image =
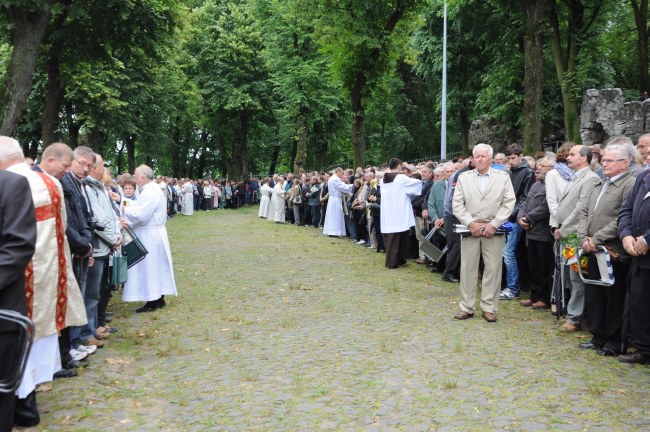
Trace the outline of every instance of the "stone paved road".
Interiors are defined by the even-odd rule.
[[[424,268],[410,263],[406,269],[388,270],[383,267],[384,256],[344,240],[324,237],[316,229],[278,225],[257,219],[255,208],[242,211],[221,211],[176,217],[168,224],[180,297],[169,301],[168,308],[149,314],[133,314],[136,305],[115,301],[117,333],[78,378],[55,381],[53,391],[38,396],[43,422],[35,431],[437,431],[564,430],[615,431],[650,430],[650,368],[630,366],[576,348],[589,334],[561,335],[549,313],[526,310],[513,303],[502,302],[496,325],[476,318],[462,322],[453,320],[458,300],[457,286],[442,282]]]

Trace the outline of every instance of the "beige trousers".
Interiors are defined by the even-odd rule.
[[[486,312],[497,313],[502,274],[502,255],[504,240],[504,236],[495,236],[491,238],[467,236],[461,239],[461,259],[460,280],[461,300],[459,304],[461,310],[470,313],[474,313],[476,300],[479,264],[480,258],[483,257],[484,267],[481,288],[481,309]]]

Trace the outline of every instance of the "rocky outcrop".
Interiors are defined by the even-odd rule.
[[[470,127],[469,136],[469,149],[473,148],[476,144],[483,143],[491,145],[495,149],[499,149],[508,144],[508,137],[500,132],[500,126],[498,122],[485,116],[482,116],[478,119],[473,121]]]
[[[643,101],[634,101],[626,102],[621,89],[616,88],[603,90],[589,89],[584,93],[581,111],[581,136],[583,144],[590,145],[603,143],[613,136],[624,135],[631,138],[635,143],[638,137],[650,130],[650,98]]]

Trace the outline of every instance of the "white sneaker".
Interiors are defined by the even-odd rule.
[[[88,353],[77,350],[73,348],[69,352],[73,360],[78,361],[85,359],[88,355]]]
[[[88,346],[81,344],[76,350],[87,354],[88,355],[92,354],[97,350],[97,346],[93,345],[88,345]]]
[[[365,240],[361,240],[357,242],[358,245],[365,244]]]

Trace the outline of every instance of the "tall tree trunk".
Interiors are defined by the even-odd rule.
[[[566,48],[562,48],[562,38],[557,9],[557,0],[553,0],[549,12],[550,23],[552,31],[550,40],[557,77],[562,96],[564,116],[564,123],[567,140],[581,143],[579,119],[575,114],[577,113],[577,107],[573,95],[573,89],[571,77],[575,72],[576,58],[579,51],[579,47],[576,38],[576,28],[574,24],[575,17],[573,16],[574,10],[570,8],[566,39]]]
[[[526,150],[529,154],[541,148],[542,118],[543,67],[543,55],[542,36],[545,5],[545,0],[521,0],[525,17],[526,27],[524,37],[525,70],[524,79],[523,134],[523,143]]]
[[[364,135],[364,124],[365,116],[362,101],[363,91],[366,81],[365,71],[360,71],[357,75],[350,92],[352,117],[352,141],[353,165],[356,167],[365,165],[365,157],[366,143]]]
[[[62,48],[63,39],[59,33],[63,27],[68,15],[70,0],[65,0],[61,2],[65,5],[62,12],[58,14],[53,24],[48,32],[49,36],[48,42],[50,46],[48,52],[48,56],[46,64],[47,75],[48,79],[45,91],[46,102],[42,116],[42,124],[41,138],[44,147],[60,139],[57,133],[59,127],[60,111],[64,96],[64,89],[61,83],[60,66],[60,58],[59,54]]]
[[[278,143],[278,144],[273,146],[273,151],[269,167],[268,175],[271,176],[275,173],[279,157],[281,146],[282,145]]]
[[[96,152],[104,156],[103,151],[104,146],[107,138],[105,133],[100,130],[96,127],[92,127],[85,138],[85,144]]]
[[[81,128],[83,124],[82,122],[78,122],[75,115],[74,108],[70,102],[66,102],[65,106],[68,134],[68,144],[72,149],[76,148],[79,144],[79,133]]]
[[[307,146],[309,135],[308,112],[308,108],[304,106],[300,107],[299,123],[296,132],[297,139],[296,142],[296,154],[293,165],[294,173],[298,173],[304,167],[307,156]]]
[[[648,0],[631,0],[631,4],[633,9],[636,26],[637,36],[637,43],[638,63],[640,78],[640,91],[642,95],[645,92],[650,93],[650,81],[648,69],[648,62],[649,58],[648,49],[648,37],[649,33],[648,28]]]
[[[30,11],[21,8],[17,6],[8,6],[7,13],[10,22],[13,26],[13,33],[12,38],[13,50],[5,73],[0,84],[0,135],[12,136],[25,110],[28,98],[32,88],[32,76],[35,69],[50,16],[49,8],[50,0],[45,9],[40,8]]]
[[[48,79],[46,87],[46,100],[44,110],[42,116],[42,126],[41,137],[44,147],[59,140],[57,132],[59,125],[59,120],[60,108],[63,101],[64,91],[60,79],[60,67],[58,53],[52,52],[52,53],[46,64]]]
[[[237,168],[238,172],[232,173],[233,175],[232,179],[238,181],[249,175],[248,152],[247,144],[248,138],[248,133],[250,122],[250,113],[246,111],[241,111],[239,121],[238,139]]]
[[[116,176],[122,173],[123,163],[123,156],[126,145],[124,141],[121,141],[121,145],[119,146],[117,155],[116,159],[117,171],[112,174]]]
[[[135,151],[136,135],[128,135],[126,138],[127,158],[128,168],[129,172],[133,174],[135,170]]]

